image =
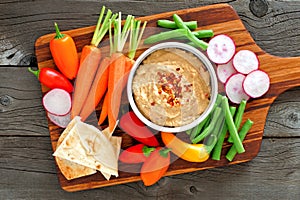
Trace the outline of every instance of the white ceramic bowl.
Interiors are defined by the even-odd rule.
[[[180,132],[188,130],[198,125],[202,121],[204,120],[206,116],[210,113],[215,103],[218,92],[218,84],[217,79],[214,68],[211,63],[208,59],[202,52],[195,48],[189,45],[183,43],[175,42],[164,42],[166,43],[161,43],[153,46],[148,49],[140,55],[134,64],[128,78],[127,88],[127,92],[129,100],[130,105],[132,109],[137,116],[143,123],[152,128],[159,131],[170,132]],[[202,63],[204,67],[208,71],[210,79],[209,81],[210,89],[210,100],[208,105],[205,110],[200,116],[190,123],[182,126],[172,127],[163,126],[155,124],[144,116],[140,111],[136,105],[132,88],[133,79],[135,75],[136,71],[142,63],[144,59],[145,59],[152,53],[158,50],[163,49],[169,49],[174,48],[183,50],[191,53],[199,59]]]

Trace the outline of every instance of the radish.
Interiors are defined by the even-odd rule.
[[[225,64],[221,64],[217,66],[217,74],[220,81],[220,82],[225,83],[229,77],[237,72],[233,66],[232,63],[232,61],[229,62]]]
[[[243,82],[246,76],[242,74],[238,73],[237,73],[228,78],[227,82],[225,84],[225,91],[227,96],[229,100],[233,103],[239,104],[243,99],[247,101],[250,97],[244,92],[243,87]]]
[[[259,62],[257,57],[255,53],[249,50],[240,50],[234,55],[233,60],[233,65],[235,69],[239,72],[243,74],[247,74],[251,72],[252,71],[257,70],[259,66]]]
[[[235,45],[233,41],[229,36],[223,34],[213,37],[209,42],[209,44],[207,50],[207,54],[211,61],[212,61],[217,64],[224,64],[230,61],[233,56],[234,56],[235,52]]]
[[[246,94],[253,98],[257,98],[262,96],[263,95],[269,90],[270,84],[270,79],[267,73],[261,70],[255,70],[248,74],[244,80],[243,85],[244,90]]]
[[[71,119],[70,111],[68,114],[61,116],[55,115],[48,112],[47,111],[47,115],[51,122],[52,122],[56,125],[62,128],[66,128],[69,123],[70,123]]]
[[[70,111],[71,107],[71,98],[70,94],[66,91],[62,89],[55,88],[46,93],[43,98],[43,105],[46,110],[47,111],[52,114],[61,116],[64,115],[65,115]]]

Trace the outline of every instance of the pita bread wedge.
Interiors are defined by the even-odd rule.
[[[70,180],[94,174],[97,172],[96,170],[82,165],[78,164],[62,158],[55,156],[55,159],[58,166],[61,172],[67,180]],[[71,128],[72,129],[76,122],[76,120],[80,120],[78,118],[74,118],[74,120],[72,120],[63,132],[59,138],[57,142],[57,149],[61,144],[62,142],[70,132]]]
[[[111,144],[114,146],[115,152],[118,157],[119,157],[119,155],[121,144],[122,139],[123,138],[119,137],[112,136],[110,139]],[[108,174],[102,171],[106,171],[106,170],[101,171],[102,170],[100,170],[103,175],[108,181],[110,178],[110,174]],[[109,132],[109,128],[107,128],[102,131],[104,133],[105,131]],[[102,166],[102,169],[106,167],[104,166]]]
[[[53,155],[60,158],[65,159],[71,162],[87,167],[91,169],[100,171],[106,179],[110,179],[110,175],[118,176],[118,158],[120,150],[121,142],[121,137],[113,137],[107,138],[106,134],[105,134],[97,128],[93,126],[80,121],[79,118],[70,129],[69,133],[55,151]]]

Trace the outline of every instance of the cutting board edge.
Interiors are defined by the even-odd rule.
[[[91,186],[91,184],[87,185],[84,183],[79,184],[75,185],[62,185],[62,181],[59,181],[61,187],[64,191],[72,193],[73,192],[90,190],[94,189],[98,189],[106,187],[114,186],[124,184],[137,182],[142,181],[140,177],[141,176],[135,176],[128,178],[124,178],[124,180],[116,182],[111,182],[107,181],[106,183],[101,182],[101,184],[96,182]],[[216,168],[224,167],[234,165],[236,165],[244,163],[249,162],[255,158],[258,155],[259,149],[256,154],[252,157],[248,159],[237,161],[233,161],[228,163],[224,165],[214,166],[199,168],[188,168],[188,170],[184,169],[187,171],[179,170],[175,170],[170,173],[167,172],[163,177],[167,177],[177,175],[190,173],[205,170]]]

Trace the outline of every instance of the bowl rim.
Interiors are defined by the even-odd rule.
[[[130,105],[133,111],[142,122],[146,125],[158,131],[169,132],[175,133],[176,132],[182,132],[190,129],[196,126],[208,116],[212,109],[216,101],[217,96],[218,92],[218,84],[217,80],[216,73],[212,64],[206,56],[199,50],[187,44],[179,42],[163,42],[150,47],[141,54],[136,60],[130,72],[128,77],[127,88],[127,94]],[[133,96],[132,85],[133,79],[136,71],[144,59],[145,59],[152,53],[159,50],[168,48],[175,48],[179,49],[184,50],[191,53],[199,59],[204,65],[208,71],[210,76],[211,95],[209,104],[206,108],[204,112],[197,118],[191,122],[182,126],[174,127],[167,127],[155,124],[144,116],[139,110],[136,104]]]

